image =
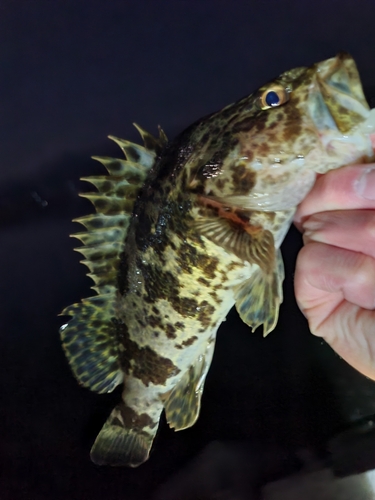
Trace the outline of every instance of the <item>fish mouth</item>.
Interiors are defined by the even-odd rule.
[[[358,71],[355,62],[349,54],[342,52],[335,57],[316,64],[309,70],[312,71],[307,102],[308,111],[316,129],[322,147],[329,159],[327,165],[321,160],[321,166],[314,166],[315,172],[322,173],[345,164],[352,164],[359,161],[368,162],[374,160],[374,153],[372,136],[375,132],[375,109],[370,109],[364,95]]]
[[[310,108],[313,108],[313,118],[319,131],[330,129],[336,130],[343,134],[347,134],[356,127],[368,118],[370,110],[364,95],[358,71],[355,63],[352,57],[348,53],[342,52],[335,57],[316,64],[314,68],[316,79],[310,90]]]

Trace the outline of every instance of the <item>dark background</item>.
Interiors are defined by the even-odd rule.
[[[154,133],[160,123],[170,138],[197,119],[247,94],[282,71],[330,57],[340,50],[350,51],[356,59],[370,103],[375,106],[375,6],[373,0],[349,1],[320,0],[214,1],[140,1],[1,0],[0,9],[0,319],[1,332],[0,397],[0,499],[146,499],[212,441],[244,445],[251,453],[239,463],[258,465],[263,451],[277,449],[289,456],[305,450],[322,457],[329,438],[349,424],[375,411],[375,384],[355,372],[320,340],[310,335],[305,321],[295,304],[293,294],[293,268],[302,241],[294,228],[289,234],[283,247],[286,264],[285,300],[277,329],[266,339],[249,331],[233,310],[220,330],[213,364],[207,380],[200,420],[192,429],[175,434],[163,423],[149,462],[135,470],[96,467],[89,461],[89,448],[120,393],[102,397],[80,388],[71,375],[60,346],[58,332],[62,319],[56,316],[64,307],[90,294],[90,283],[68,236],[79,229],[69,221],[92,210],[90,204],[76,195],[84,187],[78,177],[104,172],[89,156],[102,154],[119,155],[121,151],[105,139],[108,134],[139,141],[131,122],[135,121]],[[289,467],[288,459],[281,463],[280,474]],[[170,498],[182,498],[181,492]]]

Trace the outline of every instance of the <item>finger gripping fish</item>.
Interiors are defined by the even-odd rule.
[[[307,68],[301,67],[284,73],[252,94],[198,121],[169,143],[161,128],[157,139],[136,125],[144,141],[144,147],[114,137],[127,159],[97,158],[108,171],[108,175],[83,179],[94,185],[97,191],[81,195],[93,202],[96,214],[75,219],[87,230],[73,235],[84,244],[77,249],[82,255],[97,294],[67,308],[61,313],[73,317],[61,329],[63,347],[75,376],[83,386],[100,393],[110,392],[123,382],[122,400],[112,412],[99,434],[91,451],[92,460],[98,464],[137,466],[147,460],[163,409],[170,426],[177,431],[192,426],[198,418],[205,379],[212,360],[217,330],[234,304],[242,320],[253,329],[263,325],[264,336],[275,328],[282,297],[283,265],[279,248],[292,220],[296,207],[313,186],[316,174],[359,161],[369,161],[373,155],[370,137],[375,128],[374,111],[370,111],[364,97],[355,63],[348,54],[342,54]]]

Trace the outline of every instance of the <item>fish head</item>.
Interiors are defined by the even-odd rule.
[[[195,129],[196,138],[202,142],[198,149],[200,156],[192,162],[200,167],[191,170],[189,186],[204,195],[220,199],[231,205],[254,210],[282,210],[294,207],[304,198],[313,185],[317,174],[349,164],[373,159],[371,136],[375,131],[375,110],[370,110],[363,93],[359,75],[353,58],[348,53],[340,53],[335,57],[315,64],[310,67],[300,67],[287,71],[252,94],[201,121]]]

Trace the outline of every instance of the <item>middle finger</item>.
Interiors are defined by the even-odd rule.
[[[304,238],[304,242],[313,241],[324,243],[334,246],[361,253],[375,258],[375,210],[337,210],[335,211],[323,212],[315,214],[308,218],[303,224]]]

